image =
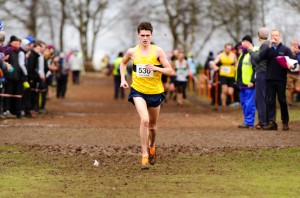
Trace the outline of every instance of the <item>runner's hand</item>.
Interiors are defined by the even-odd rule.
[[[127,82],[125,81],[121,81],[120,87],[123,88],[129,88],[129,86]]]
[[[146,65],[145,65],[148,70],[151,71],[155,71],[155,66],[152,64],[148,64]]]
[[[251,81],[248,85],[248,88],[252,88],[254,85]]]

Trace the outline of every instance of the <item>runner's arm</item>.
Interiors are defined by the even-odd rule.
[[[211,65],[210,63],[210,67],[209,65],[210,69],[213,69],[217,71],[218,69],[219,71],[219,67],[216,65],[219,63],[221,55],[219,54],[212,63]]]
[[[127,65],[131,58],[133,54],[133,48],[129,48],[131,49],[128,49],[126,53],[122,59],[122,60],[120,64],[120,68],[121,82],[120,87],[127,88],[129,87],[125,77],[126,73],[126,71]]]
[[[147,65],[147,69],[155,71],[160,72],[165,75],[169,75],[170,76],[175,74],[175,72],[169,62],[164,51],[161,48],[157,47],[157,57],[160,63],[162,64],[163,68],[158,67],[153,65]]]

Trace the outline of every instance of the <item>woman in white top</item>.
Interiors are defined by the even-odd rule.
[[[174,66],[176,73],[176,78],[175,85],[177,93],[177,103],[178,105],[182,105],[182,98],[185,99],[186,97],[187,77],[191,74],[187,60],[183,59],[185,58],[185,56],[184,52],[180,51],[178,55],[178,59],[174,62]]]

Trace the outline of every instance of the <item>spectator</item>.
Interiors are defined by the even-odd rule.
[[[247,35],[243,37],[242,42],[242,47],[245,49],[238,59],[238,65],[236,73],[236,83],[238,87],[240,90],[240,100],[243,111],[244,117],[244,122],[243,124],[238,126],[238,128],[253,128],[255,119],[255,100],[254,77],[254,61],[252,61],[249,53],[250,52],[246,51],[253,48],[252,39],[251,35]]]
[[[119,95],[119,90],[121,94],[121,99],[124,99],[125,97],[125,93],[124,88],[122,88],[120,87],[121,81],[120,68],[120,64],[122,60],[123,56],[123,52],[121,52],[117,55],[119,56],[113,61],[113,69],[114,85],[114,99],[118,99]]]
[[[277,56],[288,56],[293,59],[293,55],[290,49],[281,43],[280,38],[281,40],[281,35],[279,30],[274,29],[271,33],[271,40],[270,45],[265,51],[260,54],[260,59],[267,59],[266,80],[266,85],[267,93],[266,91],[267,105],[267,126],[262,129],[267,130],[277,130],[278,128],[276,121],[276,95],[278,96],[278,100],[280,105],[281,114],[281,118],[283,126],[282,130],[289,130],[289,115],[286,98],[287,69],[280,66],[276,59]],[[293,65],[288,65],[288,69],[293,69],[296,67]]]
[[[300,92],[300,86],[299,71],[299,67],[296,68],[298,69],[292,70],[288,70],[287,79],[287,101],[289,106],[292,106],[294,95],[294,93]],[[291,50],[293,54],[293,59],[297,59],[299,63],[300,61],[300,55],[299,44],[298,40],[294,39],[291,44]]]
[[[72,55],[70,57],[69,61],[70,67],[72,71],[73,79],[73,84],[79,85],[80,83],[80,72],[83,66],[83,60],[82,55],[78,50],[74,50]]]
[[[253,51],[253,47],[251,45],[249,49],[251,58],[257,63],[256,67],[256,71],[255,88],[256,88],[255,95],[255,101],[258,114],[258,124],[255,125],[256,129],[261,129],[267,125],[266,114],[266,61],[265,59],[261,60],[259,56],[260,53],[268,48],[270,43],[267,39],[268,39],[269,31],[267,28],[263,27],[259,29],[258,33],[258,37],[259,41],[261,44],[259,51]]]

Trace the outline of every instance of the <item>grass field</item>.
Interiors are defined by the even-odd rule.
[[[10,146],[2,145],[0,149],[0,197],[271,197],[300,197],[300,148],[247,151],[217,152],[208,155],[196,156],[185,155],[171,156],[160,156],[159,162],[148,171],[140,171],[138,162],[139,156],[114,156],[109,159],[99,159],[100,163],[98,167],[93,166],[93,158],[86,156],[43,155],[37,151],[29,150],[25,147]]]

